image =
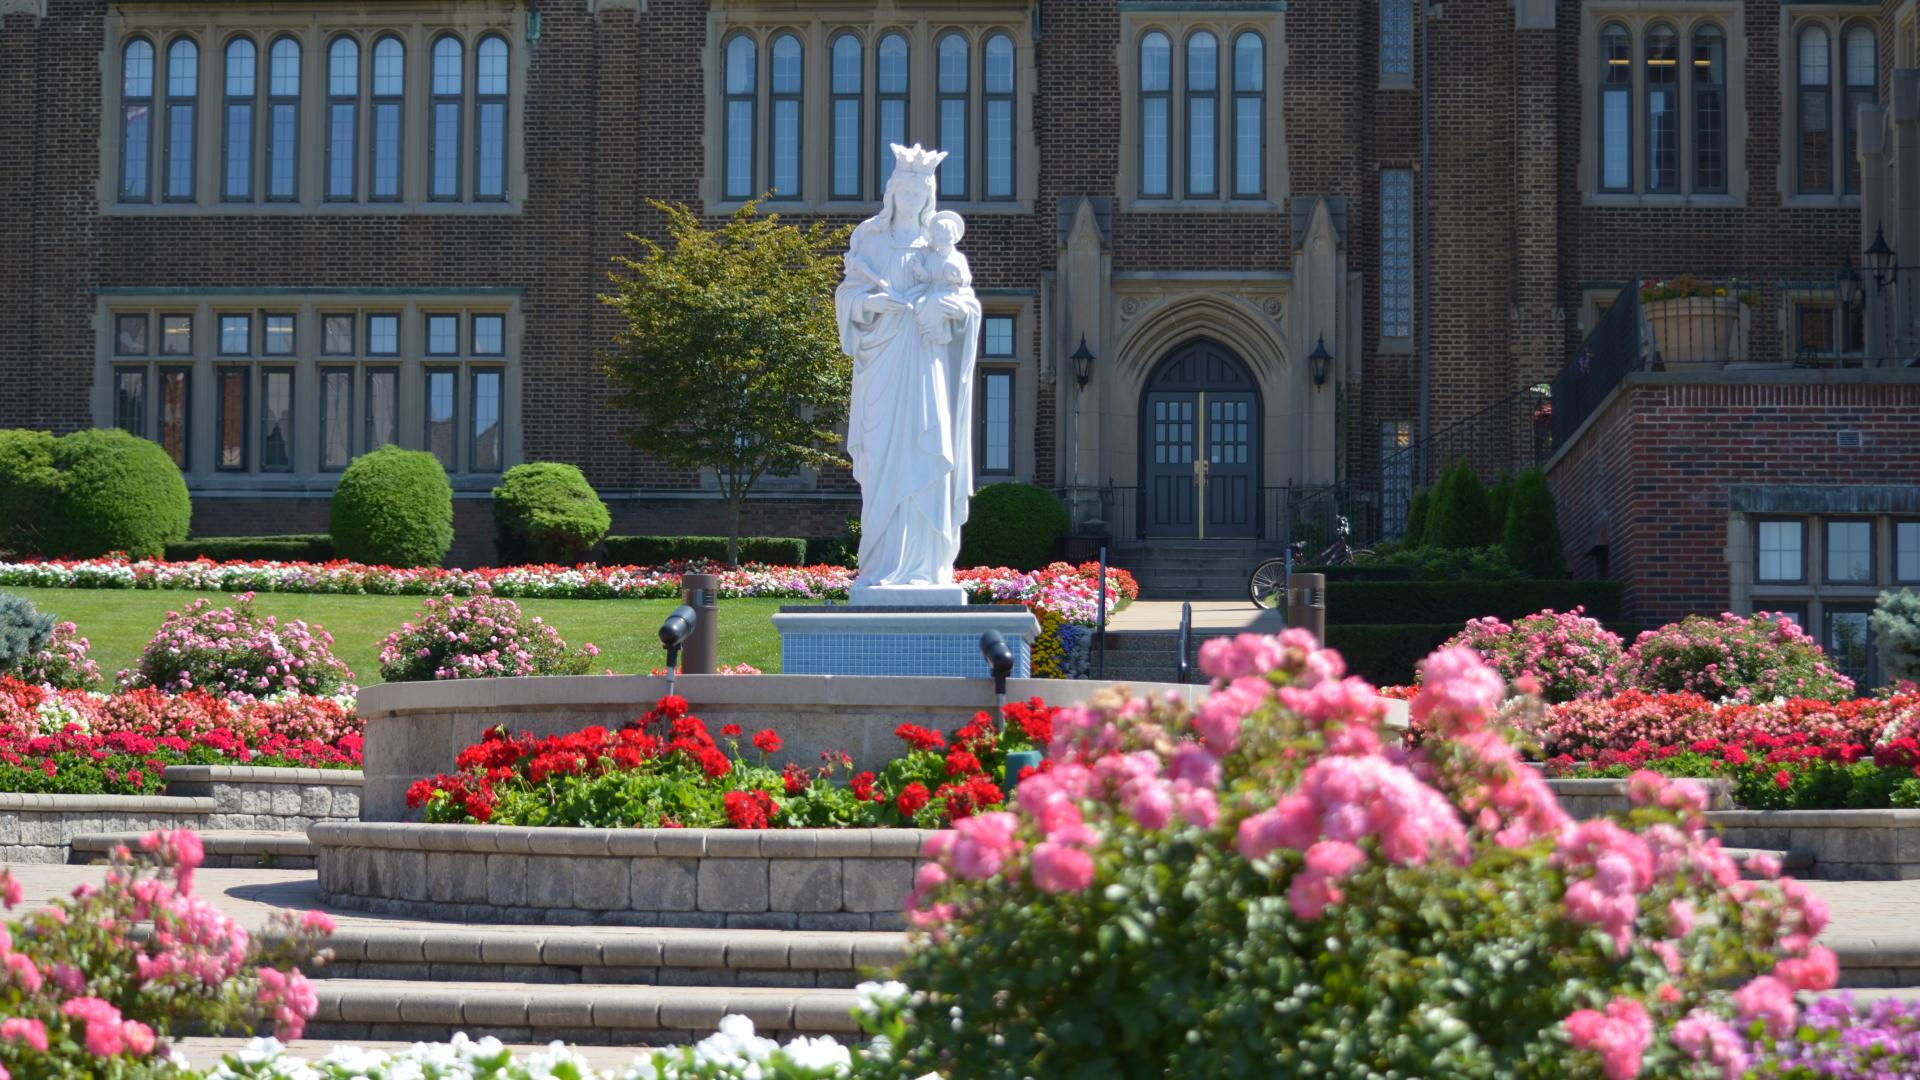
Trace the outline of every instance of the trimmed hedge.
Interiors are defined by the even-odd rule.
[[[179,469],[159,445],[119,429],[91,429],[72,432],[53,441],[51,464],[57,475],[57,484],[42,524],[42,554],[86,558],[121,551],[135,558],[160,557],[167,544],[186,538],[191,518],[191,499]]]
[[[1434,623],[1430,624],[1380,624],[1328,625],[1326,645],[1341,652],[1350,674],[1359,675],[1377,686],[1410,685],[1414,680],[1415,666],[1463,628],[1463,624]],[[1630,644],[1644,628],[1637,623],[1606,623],[1606,628]]]
[[[1358,581],[1330,582],[1327,591],[1328,624],[1332,625],[1444,623],[1458,629],[1473,617],[1492,616],[1508,621],[1549,608],[1563,612],[1584,604],[1587,615],[1605,622],[1619,617],[1625,585],[1618,582],[1553,580],[1477,581]]]
[[[968,567],[1006,566],[1019,571],[1031,571],[1045,566],[1054,556],[1060,540],[1072,524],[1064,506],[1052,492],[1036,485],[1017,483],[997,483],[980,488],[973,494],[967,522],[962,526],[962,541],[956,565]]]
[[[498,558],[502,565],[533,563],[574,565],[605,536],[611,524],[608,509],[576,465],[554,462],[538,462],[519,465],[507,470],[500,485],[494,488],[492,503]]]
[[[19,554],[38,554],[41,549],[41,526],[51,514],[51,505],[58,479],[52,464],[54,438],[49,432],[17,429],[0,429],[0,553]]]
[[[727,537],[707,536],[609,535],[603,541],[607,565],[654,565],[667,562],[696,561],[727,562]],[[808,542],[803,538],[787,537],[742,536],[738,541],[739,562],[783,566],[806,565]]]
[[[202,558],[215,561],[289,561],[324,562],[335,558],[332,538],[324,533],[252,536],[197,537],[166,545],[165,558],[170,561],[190,561]]]
[[[330,534],[340,555],[358,562],[399,567],[438,566],[453,542],[452,490],[444,469],[436,457],[426,451],[409,451],[388,445],[353,460],[341,476],[331,503]]]

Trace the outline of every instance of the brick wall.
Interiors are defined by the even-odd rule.
[[[1884,373],[1878,381],[1840,380],[1805,371],[1803,381],[1783,377],[1713,382],[1671,375],[1634,375],[1551,465],[1548,476],[1558,504],[1563,537],[1576,577],[1597,574],[1594,545],[1607,545],[1608,576],[1626,582],[1626,617],[1654,625],[1694,612],[1720,613],[1730,601],[1727,547],[1731,485],[1903,485],[1920,484],[1920,382],[1907,373]],[[1860,431],[1864,447],[1840,449],[1836,432]]]

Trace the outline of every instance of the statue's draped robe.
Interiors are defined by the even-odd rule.
[[[959,294],[967,313],[952,323],[952,340],[944,346],[927,343],[916,322],[915,308],[940,301],[914,282],[913,265],[924,249],[923,237],[901,245],[883,224],[871,221],[854,232],[849,256],[878,272],[913,307],[863,316],[860,300],[877,289],[866,277],[851,272],[835,292],[842,348],[855,360],[847,446],[862,494],[858,579],[860,585],[950,584],[973,485],[973,384],[982,311],[968,290]]]

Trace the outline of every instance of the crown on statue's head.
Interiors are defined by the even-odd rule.
[[[895,158],[895,173],[914,173],[931,175],[948,155],[946,151],[924,149],[917,143],[909,147],[898,144],[890,144]]]

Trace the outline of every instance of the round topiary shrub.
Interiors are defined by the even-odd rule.
[[[341,475],[331,503],[330,530],[338,556],[366,564],[402,567],[439,565],[453,542],[451,486],[439,461],[431,453],[386,446],[355,459]]]
[[[169,613],[122,682],[127,689],[149,687],[173,694],[197,689],[238,703],[287,693],[320,696],[354,692],[353,673],[330,652],[333,639],[323,628],[298,620],[279,621],[277,617],[257,615],[252,606],[253,593],[245,593],[231,607],[215,608],[208,598],[195,599],[185,610]]]
[[[609,511],[579,469],[572,464],[538,461],[509,468],[492,494],[498,558],[503,565],[530,563],[578,564],[584,554],[606,535],[611,525]]]
[[[55,475],[49,504],[40,521],[41,547],[44,554],[91,558],[120,550],[136,558],[160,557],[167,544],[185,539],[191,519],[191,500],[179,469],[160,446],[118,429],[91,429],[71,433],[53,441],[50,463]]]
[[[1698,614],[1641,634],[1627,654],[1621,677],[1622,685],[1652,692],[1692,692],[1714,701],[1763,702],[1778,698],[1808,698],[1838,702],[1854,695],[1853,680],[1832,666],[1819,644],[1788,617],[1764,613],[1745,616],[1723,613],[1717,619]]]
[[[429,598],[424,609],[385,639],[380,650],[381,677],[388,682],[448,680],[479,678],[586,674],[599,649],[590,642],[572,651],[556,629],[536,616],[525,615],[513,600],[491,596]]]
[[[958,564],[965,567],[1004,566],[1022,571],[1038,569],[1049,562],[1059,539],[1071,525],[1065,508],[1053,494],[1038,486],[1018,483],[1001,483],[980,488],[973,496],[968,520],[964,526]]]
[[[42,550],[42,528],[52,514],[52,503],[57,487],[57,476],[52,465],[54,439],[50,432],[3,428],[0,432],[0,554],[37,554]]]

